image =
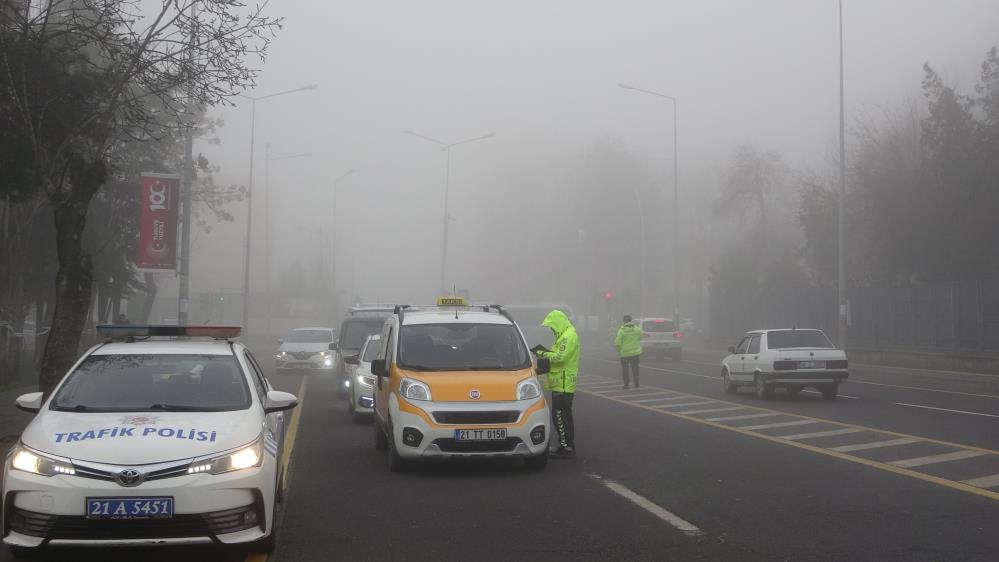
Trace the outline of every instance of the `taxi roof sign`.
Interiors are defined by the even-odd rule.
[[[442,296],[437,299],[437,307],[464,307],[469,306],[465,298],[461,296]]]

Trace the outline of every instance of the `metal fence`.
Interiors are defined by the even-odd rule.
[[[972,281],[934,285],[912,285],[881,287],[855,287],[848,290],[849,308],[847,346],[855,348],[924,351],[962,354],[985,353],[999,353],[999,281],[980,282]],[[837,296],[834,288],[810,288],[755,298],[748,298],[733,307],[729,298],[726,306],[715,306],[719,299],[711,299],[711,339],[717,342],[734,342],[748,329],[798,326],[823,329],[833,339],[837,331]]]

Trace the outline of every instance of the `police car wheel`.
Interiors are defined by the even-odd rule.
[[[381,451],[385,450],[387,446],[387,437],[385,433],[376,419],[373,424],[374,438],[374,446],[376,450]]]

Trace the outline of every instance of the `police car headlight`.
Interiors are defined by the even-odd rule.
[[[53,476],[57,474],[65,474],[72,475],[76,472],[69,461],[47,456],[31,450],[19,444],[13,453],[11,463],[12,468],[18,470],[44,476]]]
[[[356,379],[359,384],[369,387],[373,387],[373,379],[370,379],[361,375],[356,375]]]
[[[533,399],[539,397],[541,394],[541,390],[537,380],[533,378],[529,378],[518,383],[517,392],[518,399],[523,400]]]
[[[412,379],[404,378],[401,382],[400,387],[400,391],[403,396],[408,399],[412,400],[431,401],[431,393],[429,387],[425,383]]]
[[[259,437],[256,441],[235,451],[214,457],[195,460],[188,469],[188,474],[206,473],[215,474],[221,474],[261,466],[263,458],[263,439]]]

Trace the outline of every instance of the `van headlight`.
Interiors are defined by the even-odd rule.
[[[431,393],[428,385],[422,382],[412,379],[405,378],[401,380],[400,389],[400,393],[406,398],[412,400],[431,401]]]
[[[523,400],[533,399],[539,397],[541,394],[541,389],[539,384],[536,379],[532,377],[533,378],[526,379],[517,384],[517,395],[518,399]]]
[[[188,467],[188,474],[206,473],[215,474],[221,474],[261,466],[263,458],[262,436],[254,442],[235,451],[209,458],[197,459]]]
[[[11,457],[11,467],[14,469],[44,476],[53,476],[59,474],[75,475],[75,471],[71,463],[68,459],[62,459],[45,455],[36,451],[31,450],[19,443],[16,447]]]

